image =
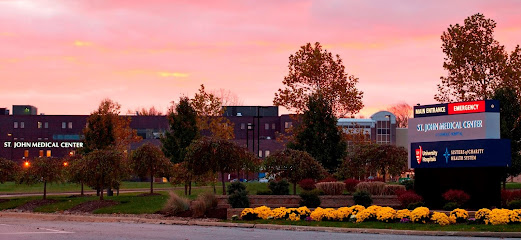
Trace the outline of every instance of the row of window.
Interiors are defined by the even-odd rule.
[[[37,128],[42,129],[40,128],[44,128],[47,129],[49,126],[48,122],[37,122]],[[14,122],[13,125],[14,128],[25,128],[25,124],[22,120],[21,122]],[[62,122],[62,129],[67,129],[65,128],[72,129],[72,122]]]
[[[269,157],[270,153],[270,152],[269,150],[265,150],[264,153],[264,157]],[[261,150],[259,150],[259,153],[258,155],[261,159],[263,156],[263,151]]]
[[[51,150],[39,150],[39,157],[44,157],[44,153],[46,157],[51,157],[52,155],[52,154]],[[29,150],[24,150],[24,158],[28,158],[29,156]]]
[[[292,126],[292,122],[285,122],[285,127],[286,129]],[[246,123],[241,123],[241,130],[247,129],[246,128]],[[270,129],[270,125],[269,123],[265,123],[265,130],[269,130]],[[272,123],[271,125],[271,129],[274,130],[276,129],[276,123]],[[253,125],[250,123],[248,123],[248,126]]]

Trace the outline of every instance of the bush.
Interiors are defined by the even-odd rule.
[[[268,187],[272,192],[273,195],[289,195],[289,184],[286,180],[282,180],[277,182],[274,181],[270,181],[268,185]]]
[[[469,201],[470,197],[468,194],[461,190],[456,190],[450,189],[441,196],[448,202],[453,202],[457,204],[461,207],[462,206],[467,202]]]
[[[443,209],[447,211],[451,211],[455,209],[460,208],[460,205],[458,203],[454,202],[450,202],[446,203],[443,207]]]
[[[232,208],[248,208],[250,204],[249,201],[247,194],[247,191],[238,191],[234,193],[229,195],[228,201]]]
[[[386,184],[382,182],[361,182],[357,185],[356,186],[356,191],[365,191],[371,194],[372,195],[384,195],[386,191]]]
[[[511,209],[521,209],[521,200],[512,200],[514,201],[510,201],[508,204],[508,208]]]
[[[203,217],[205,213],[207,210],[205,203],[201,201],[196,201],[198,200],[194,201],[193,201],[191,205],[192,215],[192,217],[199,218],[199,217]]]
[[[360,181],[355,179],[347,179],[343,182],[345,183],[345,188],[348,192],[352,193],[356,191],[355,187],[360,183]]]
[[[189,210],[190,205],[188,199],[181,197],[178,196],[175,192],[171,191],[169,193],[169,197],[162,211],[167,215],[175,215],[179,213],[184,211]]]
[[[210,192],[205,192],[200,194],[199,194],[197,198],[197,201],[200,201],[205,204],[204,205],[206,209],[207,210],[212,209],[217,207],[218,203],[218,201],[214,193]]]
[[[373,201],[372,202],[371,194],[365,191],[358,191],[353,194],[353,197],[355,205],[360,205],[366,207],[367,207],[371,205]]]
[[[404,192],[398,196],[398,199],[403,207],[406,208],[404,207],[408,208],[409,205],[414,203],[423,202],[423,198],[419,195],[417,194],[413,191],[406,191]]]
[[[234,182],[229,185],[227,189],[227,192],[229,196],[228,199],[229,204],[234,208],[245,208],[249,207],[249,204],[248,193],[246,190],[246,186],[243,184],[239,182]]]
[[[259,195],[272,195],[272,191],[268,189],[269,190],[258,190],[256,194]]]
[[[417,209],[415,208],[423,207],[425,206],[424,202],[414,202],[416,203],[412,203],[407,206],[407,209],[412,210]]]
[[[502,206],[503,206],[507,207],[511,201],[520,200],[521,200],[521,190],[513,190],[515,191],[507,190],[502,190],[501,193],[501,198]]]
[[[316,189],[314,190],[308,191],[304,191],[300,194],[301,200],[299,204],[301,205],[299,206],[305,206],[309,208],[315,208],[320,206],[321,202],[319,197],[320,193],[320,191]]]
[[[232,182],[227,188],[227,194],[230,195],[236,192],[241,191],[246,191],[246,187],[243,183],[239,182]]]
[[[321,190],[323,191],[325,195],[342,195],[343,191],[345,187],[345,184],[341,182],[321,182],[316,184],[317,189]]]
[[[302,180],[298,183],[300,187],[304,190],[308,191],[312,190],[316,188],[315,183],[316,182],[312,179],[308,178],[309,179],[304,179]]]
[[[403,185],[386,185],[385,194],[386,195],[400,195],[407,190],[405,188]]]
[[[400,184],[405,186],[405,187],[407,191],[412,190],[414,190],[414,180],[405,180],[400,183]]]

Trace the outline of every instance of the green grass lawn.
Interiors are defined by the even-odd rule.
[[[490,232],[521,232],[521,225],[517,224],[507,225],[499,225],[469,224],[458,224],[443,226],[436,224],[423,224],[401,223],[366,222],[362,223],[344,222],[336,222],[322,221],[318,222],[314,221],[298,221],[294,222],[287,220],[256,220],[252,221],[231,221],[234,222],[260,224],[294,225],[301,226],[339,227],[344,228],[362,228],[385,229],[408,230],[438,231],[472,231],[483,232],[483,231]]]
[[[31,185],[21,184],[17,184],[13,182],[7,182],[0,185],[0,193],[36,193],[40,192],[43,193],[43,183],[40,183]],[[80,184],[70,183],[51,183],[47,185],[47,192],[51,193],[58,192],[80,192],[81,188]],[[122,185],[120,189],[150,189],[150,182],[122,182]],[[169,188],[173,187],[170,183],[154,183],[154,188]],[[84,190],[93,190],[86,186],[85,185]]]
[[[521,183],[515,183],[517,182],[508,183],[507,181],[506,186],[506,188],[509,189],[521,189]]]

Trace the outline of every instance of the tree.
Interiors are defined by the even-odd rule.
[[[442,34],[441,39],[443,43],[442,48],[446,56],[443,66],[448,72],[447,76],[441,77],[442,83],[438,85],[438,92],[435,96],[434,99],[440,102],[465,101],[471,101],[491,98],[496,88],[501,85],[507,71],[507,63],[508,55],[493,35],[496,24],[494,20],[485,18],[483,14],[478,13],[469,17],[464,21],[464,25],[452,25]]]
[[[80,195],[84,197],[84,184],[89,181],[90,175],[88,175],[88,166],[87,166],[83,156],[78,154],[78,155],[69,156],[63,160],[68,163],[68,167],[66,169],[67,177],[69,182],[77,183],[81,185],[81,191]]]
[[[20,167],[14,161],[3,158],[0,157],[0,183],[4,183],[7,181],[13,181],[19,173],[20,171]]]
[[[231,173],[245,167],[249,167],[255,163],[251,163],[256,159],[251,152],[233,142],[228,140],[205,137],[194,142],[190,147],[186,157],[187,161],[187,171],[196,175],[203,175],[211,171],[215,173],[219,172],[221,174],[221,178],[224,196],[226,194],[224,180],[225,173]]]
[[[404,102],[401,103],[397,104],[396,104],[388,108],[388,111],[394,114],[396,118],[396,126],[399,128],[407,128],[408,126],[408,119],[412,117],[413,109],[410,105]]]
[[[119,184],[122,179],[127,176],[128,171],[124,156],[118,149],[112,148],[108,148],[100,150],[95,150],[87,154],[84,159],[86,167],[86,172],[89,177],[87,183],[88,185],[100,190],[100,200],[103,200],[103,190],[106,186],[111,188]]]
[[[128,109],[127,114],[134,114],[134,113],[139,116],[160,116],[164,114],[153,106],[149,108],[148,109],[143,107],[144,108],[137,108],[133,111],[129,110]]]
[[[224,106],[239,106],[243,105],[243,101],[234,93],[229,90],[226,90],[222,88],[220,88],[220,89],[212,91],[211,93],[221,100],[221,105]]]
[[[407,169],[407,163],[408,153],[405,148],[393,145],[369,143],[355,145],[348,157],[345,158],[344,161],[337,171],[337,175],[342,178],[357,178],[359,179],[364,178],[367,174],[380,173],[385,181],[387,174],[393,175],[395,176],[400,174]]]
[[[192,142],[200,137],[199,129],[197,125],[197,113],[192,106],[189,99],[186,97],[181,97],[180,102],[176,105],[175,110],[169,113],[168,118],[170,128],[161,139],[162,145],[162,150],[165,156],[170,159],[171,162],[175,164],[183,163],[185,161],[185,157],[188,147]],[[189,195],[189,187],[191,189],[191,181],[188,177],[185,182],[185,195]]]
[[[150,177],[150,194],[153,194],[153,182],[154,176],[157,176],[159,174],[168,175],[173,166],[171,162],[166,158],[160,148],[149,143],[146,143],[133,151],[130,161],[130,166],[134,173],[140,177]]]
[[[306,151],[326,168],[330,172],[334,172],[345,156],[347,144],[342,136],[342,130],[337,127],[337,120],[333,113],[331,106],[328,101],[324,99],[320,94],[311,95],[307,104],[307,108],[301,117],[300,122],[295,133],[294,140],[288,143],[287,147],[292,149]]]
[[[19,183],[34,184],[39,182],[43,182],[44,186],[43,199],[46,199],[47,188],[46,190],[47,183],[57,182],[63,180],[64,173],[64,169],[63,162],[59,159],[55,158],[39,157],[33,159],[28,166],[24,167],[22,176]]]
[[[222,116],[225,110],[222,104],[222,99],[218,97],[212,93],[207,93],[203,84],[202,84],[198,92],[191,101],[192,106],[197,113],[197,124],[199,129],[203,131],[207,130],[211,133],[212,137],[216,138],[227,139],[234,139],[234,124],[228,119]]]
[[[97,110],[91,113],[91,114],[87,120],[87,126],[83,129],[84,139],[83,141],[84,145],[83,153],[88,153],[95,150],[100,150],[115,147],[122,151],[127,149],[130,143],[139,141],[140,139],[136,131],[130,127],[131,118],[127,117],[119,116],[121,107],[118,103],[108,99],[104,99],[100,104]]]
[[[279,89],[274,98],[274,105],[282,106],[289,110],[299,114],[305,111],[309,95],[316,94],[322,94],[332,107],[336,116],[341,117],[359,112],[363,107],[362,98],[364,93],[356,88],[357,78],[346,73],[342,60],[338,54],[335,58],[329,51],[323,49],[319,42],[315,42],[314,47],[310,42],[301,47],[299,51],[289,56],[289,74],[283,78],[284,89]]]
[[[292,149],[283,149],[285,150],[278,151],[268,157],[264,164],[267,173],[274,176],[279,176],[288,179],[289,182],[293,183],[293,194],[296,194],[296,186],[298,182],[306,178],[321,179],[327,173],[320,163],[314,159],[311,155],[306,152]]]
[[[520,99],[513,88],[500,88],[495,90],[494,99],[501,101],[500,102],[500,128],[501,138],[511,140],[511,159],[512,163],[510,167],[507,168],[507,176],[518,176],[521,172],[521,97]]]

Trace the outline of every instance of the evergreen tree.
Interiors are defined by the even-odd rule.
[[[309,153],[314,158],[319,162],[330,172],[334,172],[339,165],[346,154],[346,150],[347,144],[342,137],[342,132],[337,126],[337,121],[332,108],[328,101],[318,94],[310,95],[307,105],[307,109],[304,112],[296,132],[294,140],[288,143],[288,148],[305,151]]]
[[[166,157],[170,159],[171,162],[175,164],[184,163],[188,147],[194,140],[198,139],[200,135],[198,126],[197,125],[197,112],[195,111],[187,97],[181,97],[179,103],[175,108],[175,110],[170,112],[168,116],[169,124],[170,128],[161,139],[162,145],[162,150]],[[191,175],[187,174],[185,180],[185,195],[191,194]]]

